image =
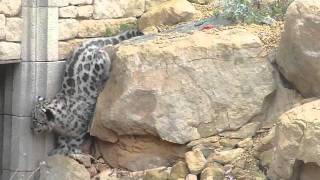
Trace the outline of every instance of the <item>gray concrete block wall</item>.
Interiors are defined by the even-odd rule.
[[[38,179],[36,173],[30,178],[31,173],[39,166],[40,161],[44,160],[47,155],[47,152],[53,148],[53,135],[37,136],[32,133],[30,129],[31,121],[31,111],[37,96],[41,95],[48,98],[52,98],[56,93],[60,89],[65,61],[58,61],[58,8],[53,0],[23,0],[22,4],[23,32],[22,41],[21,64],[3,65],[0,69],[0,127],[3,131],[0,131],[0,138],[1,168],[1,180],[7,180],[13,176],[12,180]]]

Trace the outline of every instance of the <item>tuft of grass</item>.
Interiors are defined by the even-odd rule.
[[[109,28],[106,28],[105,33],[106,38],[107,37],[115,35],[114,34],[113,30]]]
[[[128,30],[136,27],[136,24],[132,23],[129,23],[125,24],[120,24],[119,30],[121,31],[119,32],[127,31]]]

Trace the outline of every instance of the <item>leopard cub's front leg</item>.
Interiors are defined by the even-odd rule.
[[[50,156],[58,154],[63,155],[67,155],[69,153],[69,149],[68,144],[69,138],[65,136],[59,136],[57,142],[57,147],[48,153],[49,157]]]

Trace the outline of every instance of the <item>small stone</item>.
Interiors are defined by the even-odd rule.
[[[209,166],[203,170],[201,174],[200,180],[224,180],[224,173],[223,169],[219,168],[221,167],[215,166]]]
[[[198,139],[198,140],[191,141],[191,142],[187,144],[187,147],[193,147],[200,144],[210,143],[214,143],[219,141],[219,137],[217,136],[213,136],[211,137]]]
[[[147,170],[146,173],[145,178],[144,176],[143,180],[164,180],[168,179],[169,173],[168,173],[166,168],[164,167],[160,167],[162,168],[150,169],[152,170]]]
[[[94,9],[92,5],[85,5],[87,6],[82,6],[78,7],[78,16],[82,18],[87,18],[92,17]]]
[[[208,161],[213,162],[217,162],[222,164],[226,164],[229,163],[234,160],[240,157],[244,151],[244,149],[240,148],[236,148],[238,149],[227,150],[213,153],[209,156]]]
[[[194,150],[196,151],[190,151],[185,154],[185,157],[187,165],[189,169],[192,174],[198,174],[202,171],[205,166],[206,162],[206,160],[202,152],[198,150]]]
[[[87,169],[90,175],[90,177],[93,177],[97,175],[98,173],[97,169],[93,166],[92,166],[88,168]]]
[[[172,168],[171,171],[169,178],[169,180],[175,180],[180,178],[184,179],[188,174],[189,173],[188,168],[186,163],[182,161],[177,162]]]
[[[77,11],[77,7],[75,6],[66,6],[68,7],[63,7],[59,8],[59,17],[68,18],[74,18],[76,17],[78,12]]]
[[[237,144],[239,146],[237,147],[244,148],[251,148],[253,146],[253,142],[252,138],[247,138],[241,141]]]
[[[258,158],[259,158],[261,166],[265,167],[269,167],[270,163],[271,164],[273,157],[273,153],[274,153],[273,149],[269,149],[271,150],[268,150],[264,152],[261,153]]]
[[[111,167],[108,167],[110,166],[104,163],[96,162],[98,163],[94,164],[95,168],[100,172],[101,172]]]
[[[220,145],[222,145],[224,147],[228,147],[232,148],[235,147],[240,140],[241,139],[233,139],[227,138],[223,138],[219,140]]]
[[[82,164],[87,168],[91,167],[91,159],[90,155],[80,154],[73,154],[72,157],[73,158],[78,161],[78,162]]]
[[[197,180],[197,176],[193,174],[188,174],[185,180]]]

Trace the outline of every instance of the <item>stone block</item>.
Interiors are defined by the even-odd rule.
[[[20,59],[21,57],[21,47],[19,43],[7,42],[0,42],[0,60],[13,60]]]
[[[79,27],[79,22],[77,20],[73,19],[60,19],[59,22],[59,40],[65,40],[75,38],[77,36]]]
[[[88,18],[92,16],[93,14],[94,9],[92,5],[88,5],[84,6],[79,6],[78,9],[78,16],[82,18]]]
[[[66,18],[74,18],[76,17],[78,12],[77,12],[78,10],[76,6],[66,6],[68,7],[63,7],[59,8],[59,17]]]
[[[6,19],[4,14],[0,14],[0,40],[6,39],[5,38],[5,29]]]
[[[17,42],[21,41],[22,34],[22,30],[23,26],[22,18],[19,18],[16,17],[12,18],[6,18],[5,36],[7,41],[12,41]]]
[[[21,10],[21,6],[22,0],[4,0],[0,1],[0,14],[4,14],[10,16],[14,16],[19,14]]]

